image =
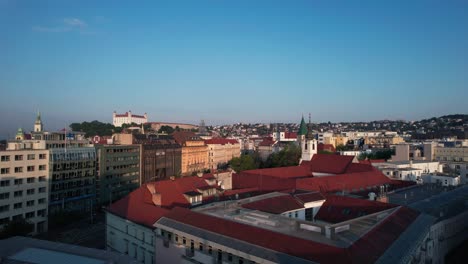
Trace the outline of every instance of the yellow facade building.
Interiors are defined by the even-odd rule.
[[[181,171],[182,175],[187,175],[207,169],[209,168],[208,156],[209,152],[208,146],[205,144],[204,140],[197,136],[193,132],[183,131],[177,131],[172,134],[177,143],[182,146]]]

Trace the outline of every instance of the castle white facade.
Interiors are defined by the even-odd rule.
[[[113,113],[113,125],[116,127],[120,127],[124,124],[128,124],[135,123],[139,125],[143,124],[148,122],[147,112],[143,115],[135,115],[130,111],[127,112],[123,114],[117,114],[115,110]]]

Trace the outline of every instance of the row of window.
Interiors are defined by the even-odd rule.
[[[227,254],[220,249],[216,250],[211,246],[205,247],[204,243],[198,242],[198,250],[209,255],[213,255],[215,251],[217,260],[221,263],[223,260],[229,262],[233,263],[234,261],[234,257],[231,253],[227,253]],[[188,250],[188,246],[192,255],[195,251],[195,241],[191,239],[189,245],[188,240],[185,236],[181,238],[176,234],[174,238],[175,243],[185,245]],[[161,235],[167,242],[172,241],[172,233],[161,230]],[[246,263],[245,259],[241,257],[237,257],[237,262],[234,263],[242,264]],[[165,242],[164,246],[168,247],[170,244]],[[250,264],[255,264],[255,261],[249,261]]]
[[[36,158],[36,154],[29,154],[25,155],[14,155],[14,160],[16,161],[20,161],[24,160],[24,156],[26,156],[27,160],[35,160]],[[7,162],[11,160],[10,155],[2,155],[0,159],[1,162]],[[42,159],[46,159],[47,157],[47,155],[45,154],[38,154],[39,157],[37,158]]]
[[[14,198],[23,197],[24,190],[23,192],[23,190],[13,191],[13,196]],[[8,199],[10,196],[10,192],[5,192],[0,194],[0,200],[4,199]],[[31,195],[35,194],[35,189],[33,188],[26,190],[26,195]],[[45,193],[46,191],[46,187],[42,187],[38,188],[38,193]]]
[[[9,174],[10,172],[10,168],[2,168],[1,167],[0,174]],[[21,173],[24,171],[24,167],[14,167],[14,172],[17,173]],[[35,166],[27,166],[26,169],[27,172],[31,172],[35,171]],[[39,165],[38,168],[38,170],[43,171],[47,169],[46,165]]]
[[[10,186],[11,182],[11,180],[10,179],[0,180],[0,187],[6,187]],[[25,179],[21,178],[17,179],[14,179],[14,185],[20,185],[25,183]],[[36,177],[30,177],[26,178],[26,183],[30,184],[36,182]],[[46,176],[41,176],[37,177],[38,182],[45,182],[46,180]]]
[[[139,152],[139,148],[125,148],[119,149],[115,148],[113,149],[106,149],[106,153],[122,153],[135,152]]]
[[[35,216],[40,217],[46,217],[47,213],[47,211],[46,209],[42,209],[37,211],[32,211],[25,213],[24,217],[25,219],[29,219],[35,217]],[[5,206],[0,206],[0,213],[9,211],[10,207],[10,205],[3,205]],[[23,218],[23,214],[19,214],[12,217],[12,221]],[[2,221],[0,221],[0,224],[2,224],[2,222],[6,222],[5,218],[2,218]]]
[[[52,201],[62,200],[62,199],[80,196],[85,195],[89,195],[93,193],[91,188],[87,188],[85,189],[79,189],[67,191],[65,193],[65,191],[58,193],[51,194],[51,196],[50,196]]]

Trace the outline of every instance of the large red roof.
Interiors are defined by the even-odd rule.
[[[337,223],[345,221],[366,215],[393,208],[398,206],[396,205],[374,201],[359,199],[344,196],[328,195],[324,204],[320,208],[315,218],[324,221],[332,223]]]
[[[351,163],[346,169],[345,173],[352,173],[365,172],[374,170],[374,168],[373,166],[369,164],[355,163]]]
[[[325,196],[324,196],[319,192],[312,192],[310,193],[306,193],[296,194],[295,196],[303,203],[313,202],[316,201],[325,200]]]
[[[235,144],[239,144],[239,142],[238,141],[234,139],[216,138],[211,138],[213,139],[205,140],[205,144],[212,144],[223,145],[230,144],[234,145]]]
[[[329,245],[324,244],[291,236],[252,226],[211,216],[196,212],[183,208],[173,208],[165,217],[185,224],[246,242],[255,245],[294,256],[322,263],[350,263],[351,261],[348,257],[345,249],[339,248]]]
[[[267,168],[263,169],[247,170],[240,173],[241,174],[250,174],[269,176],[280,178],[296,178],[311,177],[312,173],[308,170],[308,168],[300,166],[289,166],[289,167]]]
[[[260,200],[245,204],[242,205],[242,207],[253,210],[257,210],[274,214],[279,214],[290,211],[294,210],[303,209],[304,207],[302,203],[301,203],[291,195],[281,195],[283,196],[278,196],[270,198]]]
[[[324,193],[341,191],[344,190],[347,192],[358,191],[362,188],[377,186],[385,184],[390,184],[392,181],[376,169],[372,169],[374,170],[360,173],[352,173],[321,177],[317,177],[298,179],[296,181],[296,188],[299,189],[314,191],[319,191]]]
[[[323,151],[335,152],[336,151],[335,147],[331,144],[327,144],[319,143],[317,146],[317,148],[318,152]]]
[[[288,139],[297,139],[297,133],[293,132],[285,132],[285,138]]]
[[[406,207],[400,207],[394,212],[371,230],[360,238],[348,248],[350,254],[349,257],[353,263],[374,263],[388,248],[413,221],[419,216],[419,212]]]
[[[141,186],[141,187],[132,192],[128,195],[120,200],[112,204],[108,210],[111,213],[129,220],[135,223],[143,225],[153,229],[153,224],[169,211],[169,210],[160,207],[155,205],[152,201],[150,192],[145,186]]]
[[[172,133],[172,135],[176,142],[182,145],[184,145],[186,141],[198,141],[202,140],[201,138],[197,136],[194,132],[188,131],[176,131]]]
[[[354,156],[337,155],[323,154],[314,154],[310,162],[304,161],[300,164],[303,166],[309,167],[312,172],[336,174],[346,173],[345,172],[348,166],[353,162]]]
[[[378,224],[347,248],[341,248],[276,232],[261,228],[240,223],[196,212],[183,208],[175,208],[163,217],[188,225],[252,244],[279,252],[320,263],[374,263],[399,236],[417,217],[419,213],[411,209],[404,207],[400,207],[384,220]]]
[[[184,193],[193,191],[197,191],[197,189],[205,189],[209,187],[209,186],[203,177],[192,176],[190,177],[186,177],[178,178],[174,180],[166,180],[154,182],[149,184],[153,185],[156,192],[161,195],[161,206],[170,208],[174,206],[178,206],[189,207],[190,205],[189,201],[185,198]]]

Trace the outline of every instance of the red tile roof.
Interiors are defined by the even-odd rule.
[[[353,162],[354,156],[335,155],[323,154],[315,154],[309,163],[304,163],[304,165],[308,165],[312,172],[328,173],[335,174],[340,174],[345,172],[347,167]]]
[[[378,212],[392,208],[397,207],[396,205],[374,201],[359,199],[343,196],[329,195],[324,204],[320,208],[315,218],[324,221],[332,223],[337,223]]]
[[[336,151],[335,147],[331,144],[327,144],[319,143],[317,146],[317,148],[318,152],[323,151],[335,152]]]
[[[319,192],[310,192],[312,193],[307,193],[297,194],[295,195],[297,199],[298,199],[303,203],[313,202],[316,201],[325,200],[326,198]]]
[[[203,140],[194,133],[195,132],[187,131],[176,131],[171,134],[174,138],[177,143],[183,145],[184,145],[186,141],[199,141]]]
[[[154,186],[156,193],[161,194],[161,206],[169,208],[176,206],[190,207],[189,201],[185,198],[184,193],[191,192],[196,192],[197,189],[209,187],[204,178],[196,176],[188,177],[177,178],[174,180],[167,180],[150,183],[147,183]]]
[[[249,243],[255,245],[294,256],[322,263],[350,263],[351,261],[348,257],[346,249],[336,247],[279,233],[264,229],[219,218],[188,210],[184,208],[173,208],[165,217],[188,225]]]
[[[419,215],[419,212],[406,207],[400,207],[394,212],[371,230],[360,238],[348,248],[349,253],[349,258],[352,259],[353,263],[374,263],[391,245]]]
[[[205,140],[205,144],[212,144],[223,145],[230,144],[234,145],[235,144],[239,144],[239,142],[238,141],[234,139],[216,138],[211,138],[213,139]]]
[[[116,215],[127,219],[135,223],[143,225],[147,227],[152,228],[154,223],[167,213],[170,211],[153,204],[151,197],[151,194],[146,186],[142,186],[139,188],[120,200],[112,204],[108,210],[110,212]]]
[[[374,263],[413,221],[418,217],[419,213],[411,209],[404,207],[399,207],[389,216],[378,224],[347,248],[342,248],[320,243],[315,241],[307,240],[268,230],[196,212],[183,208],[174,208],[167,214],[164,217],[181,223],[245,242],[279,252],[320,263]]]
[[[259,146],[271,146],[275,144],[277,142],[269,138],[264,138],[262,142],[259,143]]]
[[[288,139],[297,139],[297,133],[293,132],[285,132],[285,138]]]
[[[317,177],[298,179],[296,181],[296,188],[299,189],[314,191],[319,191],[323,193],[342,191],[343,189],[348,192],[352,192],[353,190],[358,191],[359,189],[391,183],[391,180],[384,175],[379,171],[376,168],[371,171],[359,173],[355,173],[343,174],[331,176]]]
[[[374,167],[372,165],[359,163],[351,163],[347,168],[345,172],[346,173],[353,173],[362,172],[373,171]]]
[[[300,166],[291,166],[287,167],[269,168],[263,169],[247,170],[240,173],[241,174],[247,174],[252,175],[254,174],[259,175],[270,176],[280,178],[296,178],[311,177],[312,173],[308,170],[308,168]]]
[[[116,117],[128,117],[129,113],[127,112],[124,114],[116,114]],[[141,115],[137,115],[133,114],[130,116],[137,118],[145,118],[145,117]]]
[[[242,207],[253,210],[257,210],[274,214],[280,214],[286,212],[305,208],[302,204],[291,195],[283,195],[280,196],[269,198],[241,205]]]

